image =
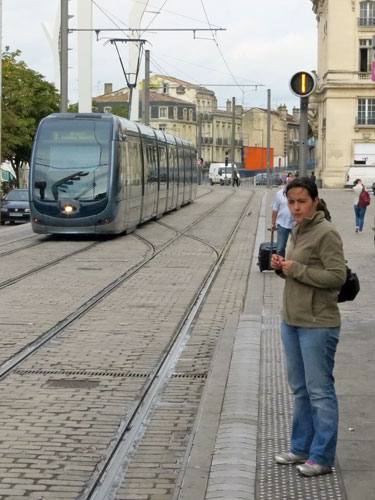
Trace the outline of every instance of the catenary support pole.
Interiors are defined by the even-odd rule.
[[[2,106],[2,0],[0,0],[0,166],[2,162],[2,137],[1,133],[2,123],[2,116],[1,112]],[[0,207],[1,209],[2,189],[2,173],[0,168]],[[1,220],[1,210],[0,212],[0,222]]]
[[[61,14],[60,37],[60,112],[67,112],[68,98],[68,4],[69,0],[61,0]]]
[[[145,76],[143,92],[144,100],[143,98],[144,104],[144,122],[147,127],[150,123],[150,100],[149,102],[150,94],[150,50],[145,50]]]
[[[231,142],[231,177],[232,183],[233,183],[234,176],[233,178],[234,173],[235,155],[235,120],[236,102],[235,97],[232,97],[232,121]]]
[[[271,124],[271,91],[269,88],[267,91],[267,187],[269,188],[271,187],[270,164],[270,152]]]

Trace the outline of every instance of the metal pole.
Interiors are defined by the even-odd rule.
[[[271,91],[269,88],[267,91],[267,187],[268,189],[271,185],[270,170],[270,141],[271,119]]]
[[[308,124],[308,97],[301,97],[300,102],[300,116],[299,139],[299,174],[303,177],[307,175],[307,146]]]
[[[0,165],[1,167],[2,161],[2,147],[1,149],[2,142],[1,144],[2,138],[1,132],[2,124],[2,116],[1,112],[2,106],[2,0],[0,0]],[[0,167],[0,208],[1,208],[2,200],[2,172]],[[1,220],[1,210],[0,212],[0,222]]]
[[[61,0],[61,16],[60,39],[60,112],[67,112],[68,94],[68,4],[69,0]]]
[[[198,112],[198,120],[197,139],[197,146],[198,158],[201,158],[202,156],[202,113]]]
[[[232,97],[232,124],[231,145],[231,177],[232,183],[233,185],[234,177],[234,173],[235,153],[235,108],[236,104],[235,97]]]
[[[149,126],[150,122],[150,103],[149,99],[150,95],[149,93],[150,89],[150,50],[145,50],[145,76],[143,93],[144,97],[144,121],[145,125]]]

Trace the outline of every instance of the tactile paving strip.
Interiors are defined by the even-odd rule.
[[[337,470],[331,474],[312,478],[305,478],[300,476],[293,465],[279,465],[274,462],[273,456],[275,452],[289,449],[292,417],[292,396],[288,388],[280,332],[280,315],[271,307],[266,305],[263,318],[262,331],[260,401],[259,399],[258,457],[255,499],[260,500],[346,500],[347,498]]]

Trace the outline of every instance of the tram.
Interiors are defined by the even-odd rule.
[[[192,202],[196,196],[197,182],[196,150],[191,142],[111,114],[103,113],[53,113],[42,120],[36,133],[30,163],[30,215],[33,232],[44,234],[117,234],[134,230],[141,222],[160,217],[165,213]]]

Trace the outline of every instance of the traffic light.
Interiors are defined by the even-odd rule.
[[[229,160],[228,155],[228,151],[226,151],[225,154],[225,166],[228,166]]]
[[[314,74],[307,72],[302,71],[293,75],[290,81],[290,88],[293,94],[299,97],[307,97],[314,92],[316,85],[316,78]]]

